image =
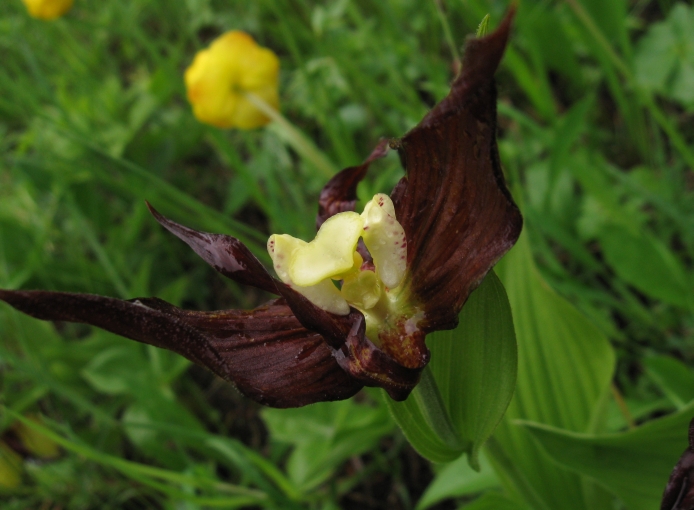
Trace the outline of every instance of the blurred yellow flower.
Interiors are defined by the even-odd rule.
[[[199,121],[221,128],[229,128],[252,129],[267,124],[271,119],[263,113],[246,97],[247,92],[253,94],[276,110],[279,106],[278,89],[279,59],[271,50],[258,46],[251,36],[241,31],[229,31],[213,41],[210,47],[197,53],[193,62],[184,74],[188,98],[193,107],[194,114]]]
[[[0,488],[9,489],[16,488],[21,484],[22,468],[22,458],[8,446],[4,442],[0,441]]]
[[[60,453],[60,449],[57,443],[40,432],[19,421],[14,424],[12,428],[24,447],[31,455],[44,459],[52,459],[58,457]],[[34,413],[25,414],[25,418],[37,424],[43,425],[43,421],[39,415]]]
[[[73,0],[22,0],[31,16],[36,18],[48,20],[57,18],[69,11],[73,4]]]

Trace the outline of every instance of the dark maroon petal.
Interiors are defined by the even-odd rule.
[[[682,455],[671,474],[664,492],[660,509],[663,510],[684,510],[694,508],[694,418],[689,424],[689,446]]]
[[[42,320],[63,321],[86,323],[134,340],[171,350],[212,371],[223,378],[234,383],[242,393],[263,404],[276,407],[296,407],[320,401],[348,399],[364,385],[343,370],[335,360],[333,353],[321,336],[302,327],[286,304],[278,300],[252,311],[189,312],[155,298],[143,298],[127,301],[92,295],[37,291],[0,291],[0,298],[20,311]]]
[[[318,230],[325,220],[338,213],[346,211],[353,211],[357,199],[356,190],[359,183],[364,177],[371,163],[375,160],[384,157],[389,150],[388,141],[384,139],[380,141],[371,154],[361,165],[347,168],[338,173],[329,180],[322,190],[319,199],[319,208],[315,226]]]
[[[286,301],[301,324],[308,329],[319,333],[331,347],[339,350],[344,344],[354,322],[363,316],[358,310],[351,308],[350,314],[343,316],[330,313],[316,306],[302,295],[292,289],[288,285],[278,282],[277,287],[278,291]]]
[[[422,370],[428,362],[428,352],[421,336],[421,342],[426,353],[423,359],[417,359],[416,368],[408,368],[399,363],[396,359],[374,345],[365,335],[365,319],[361,312],[353,308],[349,315],[343,316],[332,314],[314,306],[305,297],[283,284],[278,284],[278,289],[300,322],[310,330],[318,332],[324,340],[333,350],[338,363],[344,370],[365,385],[384,388],[394,400],[404,400],[418,382]]]
[[[220,273],[237,282],[253,286],[274,294],[278,293],[275,287],[275,281],[262,264],[250,251],[244,244],[234,237],[197,231],[179,224],[163,216],[147,202],[150,211],[157,221],[168,230],[186,243],[204,260]]]
[[[335,355],[337,361],[344,370],[368,386],[383,387],[392,399],[399,401],[405,400],[419,381],[421,373],[426,363],[418,368],[407,368],[399,364],[373,344],[365,335],[365,321],[362,316],[355,321],[343,347]]]
[[[450,94],[442,101],[412,130],[393,146],[397,147],[406,170],[406,176],[396,187],[392,195],[398,221],[402,224],[407,236],[409,290],[426,314],[421,326],[425,332],[454,327],[460,310],[472,290],[476,288],[490,269],[516,242],[522,227],[522,217],[505,186],[496,143],[496,91],[493,76],[504,53],[514,12],[513,8],[495,32],[483,38],[469,40],[466,46],[462,71],[453,84]]]
[[[265,405],[276,407],[297,407],[320,401],[342,400],[351,397],[364,385],[344,371],[336,362],[333,351],[319,334],[304,328],[284,301],[280,298],[251,311],[231,310],[208,312],[199,312],[182,310],[158,299],[139,299],[143,304],[168,314],[202,332],[211,346],[218,352],[229,370],[231,379],[243,394]]]
[[[171,316],[144,306],[137,301],[125,301],[96,295],[41,291],[14,291],[0,290],[0,299],[22,312],[41,320],[76,322],[92,325],[127,338],[174,351],[192,361],[208,368],[221,377],[229,379],[230,373],[226,365],[218,353],[200,332]]]

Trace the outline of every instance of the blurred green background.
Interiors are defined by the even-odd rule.
[[[265,241],[270,233],[287,233],[306,239],[313,237],[317,195],[327,176],[293,150],[278,124],[252,131],[220,130],[196,122],[186,101],[182,75],[196,52],[226,30],[244,30],[281,57],[281,114],[307,135],[338,169],[360,163],[381,137],[400,137],[446,94],[454,73],[453,57],[487,12],[494,28],[503,15],[508,2],[487,0],[337,0],[333,2],[250,0],[126,0],[78,1],[65,17],[49,22],[29,18],[20,0],[5,0],[0,11],[0,287],[85,292],[124,298],[155,295],[185,308],[206,310],[257,306],[269,296],[224,280],[148,215],[145,198],[170,218],[199,229],[237,236],[266,262]],[[694,397],[694,11],[688,3],[666,0],[525,0],[520,4],[512,39],[498,74],[499,146],[509,186],[523,210],[532,253],[544,279],[592,322],[616,349],[617,363],[606,431],[615,431],[685,407]],[[499,481],[483,477],[460,489],[470,470],[460,463],[434,467],[416,454],[397,430],[378,392],[365,392],[354,400],[283,411],[262,409],[219,380],[176,355],[79,325],[39,323],[0,306],[0,433],[0,504],[4,509],[161,508],[395,508],[457,508]],[[378,162],[358,193],[363,200],[390,190],[402,173],[396,154]],[[42,413],[41,427],[61,443],[60,454],[40,455],[21,438],[32,430],[15,416]],[[438,484],[420,501],[436,472]]]

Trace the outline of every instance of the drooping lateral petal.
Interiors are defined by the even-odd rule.
[[[456,79],[448,96],[432,109],[422,121],[396,144],[407,173],[392,193],[397,218],[405,230],[407,241],[408,276],[405,285],[424,310],[425,316],[421,326],[425,332],[455,327],[458,314],[471,291],[477,287],[489,270],[516,241],[522,228],[522,217],[505,186],[496,143],[496,90],[493,77],[503,55],[514,13],[512,9],[495,32],[485,37],[468,40],[465,50],[462,71]]]
[[[359,183],[364,177],[370,165],[374,160],[379,159],[385,156],[389,150],[388,141],[384,139],[379,142],[370,155],[361,165],[347,168],[341,171],[331,178],[322,190],[319,199],[319,205],[318,214],[316,220],[316,229],[318,230],[325,221],[332,216],[338,213],[348,211],[354,211],[355,205],[357,198],[356,190]]]
[[[277,300],[252,311],[191,312],[182,310],[159,299],[142,298],[128,301],[93,295],[38,291],[0,291],[0,298],[17,309],[38,319],[86,323],[134,340],[171,350],[212,371],[224,379],[233,382],[242,393],[262,404],[277,407],[296,407],[320,401],[345,399],[355,394],[363,385],[343,370],[333,357],[333,353],[321,336],[302,327],[284,302]]]
[[[229,372],[218,352],[210,346],[205,337],[198,331],[171,316],[144,306],[136,301],[126,301],[97,295],[42,291],[16,291],[0,290],[0,298],[21,312],[41,320],[75,322],[89,324],[127,338],[174,351],[192,361],[208,368],[227,381],[230,377]]]
[[[663,494],[660,510],[682,510],[694,507],[694,418],[689,424],[689,446],[684,452],[677,463],[670,476]]]
[[[202,332],[227,365],[231,378],[241,392],[261,404],[277,407],[297,407],[320,401],[342,400],[351,397],[364,385],[340,367],[334,358],[333,351],[319,334],[304,328],[283,299],[277,299],[251,311],[231,310],[204,312],[182,310],[159,299],[140,299],[143,305],[162,311]]]
[[[227,235],[207,233],[195,230],[177,223],[163,216],[147,202],[148,208],[157,221],[165,228],[189,245],[198,255],[220,273],[237,282],[253,286],[274,294],[278,293],[275,287],[275,280],[268,272],[262,264],[250,251],[246,246],[237,239]]]

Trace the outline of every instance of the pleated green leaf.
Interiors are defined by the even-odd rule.
[[[687,446],[688,425],[694,413],[694,402],[679,412],[647,423],[635,429],[620,434],[598,435],[579,434],[529,422],[524,423],[526,429],[531,433],[553,460],[567,468],[591,478],[621,499],[629,510],[650,510],[658,508],[669,476],[678,459]]]
[[[485,494],[471,503],[462,506],[459,510],[529,510],[528,507],[499,493],[490,492],[490,493]]]
[[[596,427],[602,404],[607,396],[615,362],[614,352],[605,336],[585,317],[569,303],[554,292],[541,277],[533,262],[528,239],[524,232],[516,245],[496,268],[506,288],[513,313],[518,343],[518,380],[515,394],[504,419],[489,444],[490,458],[507,489],[515,492],[536,510],[577,510],[611,508],[608,495],[599,487],[584,483],[580,476],[555,465],[532,439],[528,431],[514,424],[514,420],[526,419],[575,432],[590,432]]]
[[[687,274],[681,263],[662,242],[645,232],[631,232],[624,227],[610,225],[603,227],[600,236],[600,242],[605,258],[620,278],[648,296],[678,306],[686,308],[691,305],[693,299]]]
[[[496,275],[491,271],[482,284],[471,296],[461,312],[459,326],[454,330],[437,332],[427,337],[427,344],[431,350],[432,360],[420,384],[405,402],[396,403],[388,399],[389,408],[411,444],[425,457],[436,462],[449,462],[467,451],[471,465],[477,469],[479,451],[500,421],[512,396],[516,378],[517,352],[511,312],[504,288]],[[439,409],[440,413],[432,417],[432,409]]]
[[[445,499],[472,495],[500,487],[500,482],[485,456],[480,455],[480,471],[476,472],[467,464],[467,459],[463,456],[446,465],[441,469],[415,506],[415,510],[424,510]]]
[[[682,362],[672,357],[660,355],[652,355],[643,360],[647,375],[653,380],[668,398],[678,409],[685,407],[690,401],[694,400],[694,372]]]

